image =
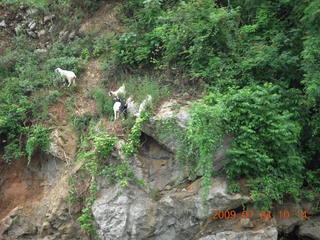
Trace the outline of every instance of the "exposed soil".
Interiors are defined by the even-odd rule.
[[[37,202],[43,201],[48,202],[48,205],[53,204],[58,201],[57,199],[64,195],[68,194],[68,177],[73,174],[81,167],[79,163],[75,163],[71,168],[66,168],[62,178],[59,179],[57,184],[50,188],[46,180],[40,177],[38,172],[32,169],[32,165],[39,163],[42,159],[37,156],[33,158],[29,167],[26,159],[18,159],[10,165],[5,164],[1,158],[0,153],[0,220],[4,218],[11,210],[17,207],[24,208],[24,211],[34,211],[32,206],[37,204]],[[76,105],[74,114],[81,115],[88,113],[93,115],[97,114],[96,103],[89,95],[90,90],[100,85],[103,77],[103,73],[100,64],[99,59],[92,59],[87,64],[86,71],[78,77],[77,84],[78,91],[75,93],[76,101]],[[50,116],[53,120],[56,136],[57,144],[63,151],[67,159],[73,159],[76,153],[77,147],[77,134],[72,128],[68,122],[68,112],[66,102],[68,96],[66,95],[61,97],[59,101],[53,104],[49,109]],[[107,32],[121,31],[122,27],[118,21],[114,9],[118,4],[117,0],[107,3],[90,18],[85,21],[80,28],[80,32],[87,34],[93,31],[97,34],[101,34]],[[121,136],[123,132],[120,122],[112,122],[105,119],[105,128],[109,130],[117,135]],[[0,55],[4,53],[6,47],[9,46],[8,34],[5,32],[0,32]],[[109,87],[114,90],[115,84]]]
[[[81,78],[79,78],[79,92],[76,94],[77,98],[77,103],[75,111],[75,114],[80,115],[82,115],[88,113],[93,114],[97,114],[96,103],[95,105],[95,100],[89,97],[89,92],[96,87],[98,87],[101,81],[103,76],[99,61],[98,59],[93,59],[88,62],[86,71],[82,74]]]
[[[43,188],[45,181],[38,176],[37,172],[30,171],[27,165],[27,159],[19,159],[14,162],[10,165],[5,164],[0,157],[0,216],[0,220],[7,215],[10,211],[16,207],[22,207],[34,201],[41,199],[43,195]],[[35,158],[33,161],[37,161]]]
[[[82,25],[79,31],[82,33],[86,34],[93,33],[99,33],[99,34],[107,32],[118,32],[125,28],[124,27],[119,21],[116,16],[117,14],[115,10],[115,6],[116,8],[118,4],[119,6],[119,1],[111,1],[107,3],[106,2],[105,6],[101,7],[93,16],[85,21]]]
[[[66,102],[67,96],[63,96],[59,101],[60,102],[55,103],[49,110],[50,116],[52,118],[56,121],[58,125],[65,125],[67,122],[68,113],[66,107]]]

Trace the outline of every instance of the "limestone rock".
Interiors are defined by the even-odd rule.
[[[211,211],[218,210],[224,210],[228,209],[229,210],[234,209],[251,200],[250,199],[250,198],[246,196],[239,194],[234,194],[232,195],[227,193],[227,183],[225,178],[221,177],[218,177],[213,180],[213,185],[210,187],[208,196],[206,199],[206,203]],[[197,210],[195,215],[199,218],[204,218],[208,216],[208,212],[207,214],[205,210],[206,209],[201,200],[202,196],[202,192],[200,190],[199,192],[196,199],[195,204]]]
[[[68,36],[69,32],[67,31],[60,31],[59,34],[59,39],[63,40],[67,40],[66,39]]]
[[[145,181],[152,188],[158,190],[164,189],[166,185],[175,183],[181,178],[183,174],[179,167],[178,162],[174,159],[174,155],[168,151],[151,137],[145,136],[144,143],[140,149],[139,153],[135,155],[131,161],[133,168],[139,177]]]
[[[44,15],[43,22],[46,23],[47,23],[51,21],[55,18],[55,15],[46,15],[45,17]]]
[[[27,10],[26,14],[29,16],[30,15],[34,15],[38,13],[39,11],[39,10],[35,8],[31,8]]]
[[[98,225],[98,234],[101,240],[114,239],[122,240],[137,239],[142,239],[159,240],[163,239],[170,240],[187,240],[192,238],[199,229],[199,226],[193,217],[190,211],[183,206],[179,206],[173,199],[167,198],[167,204],[165,200],[158,203],[150,198],[146,192],[135,186],[131,186],[127,189],[122,190],[115,187],[103,190],[100,197],[95,201],[92,210],[95,220]]]
[[[42,29],[43,30],[40,30],[37,34],[39,38],[40,38],[45,35],[46,35],[46,30]]]
[[[149,122],[144,125],[142,131],[148,135],[152,137],[165,147],[172,152],[176,152],[178,145],[178,138],[174,135],[174,131],[171,129],[164,129],[166,122],[170,121],[173,126],[169,126],[175,128],[174,130],[179,131],[183,131],[185,130],[190,119],[188,112],[189,106],[183,106],[176,110],[177,106],[180,106],[176,100],[171,100],[166,102],[161,106],[159,111],[155,116],[150,118]]]
[[[149,136],[153,138],[161,145],[171,152],[176,153],[178,149],[180,144],[180,140],[179,136],[184,134],[191,119],[189,111],[190,107],[189,105],[181,105],[175,100],[171,100],[162,104],[155,116],[151,117],[149,121],[143,125],[142,131]],[[218,149],[214,157],[213,170],[217,172],[224,168],[227,160],[225,156],[227,151],[231,146],[232,140],[232,136],[225,136],[220,147]]]
[[[9,214],[0,221],[0,240],[1,238],[1,237],[6,230],[9,229],[12,224],[14,220],[14,218],[17,214],[20,209],[21,208],[17,207],[12,210],[11,210]]]
[[[0,21],[0,27],[6,28],[7,25],[6,24],[5,20],[1,20],[3,21]]]
[[[66,160],[67,157],[65,152],[63,148],[63,144],[64,144],[61,138],[60,137],[59,132],[56,128],[51,134],[51,137],[52,141],[50,144],[49,149],[49,153],[55,157],[64,160]]]
[[[249,199],[239,194],[233,196],[226,194],[226,185],[222,179],[218,179],[211,189],[207,200],[208,208],[204,207],[201,197],[201,191],[196,190],[191,195],[189,190],[178,193],[172,192],[162,197],[159,201],[155,201],[150,195],[140,188],[136,186],[130,186],[126,189],[120,189],[115,186],[110,188],[103,188],[93,206],[92,211],[98,226],[98,234],[102,240],[113,239],[123,240],[134,239],[138,239],[159,240],[163,239],[170,240],[184,240],[193,239],[199,231],[201,223],[210,217],[211,211],[215,209],[219,210],[236,208]]]
[[[244,218],[240,220],[240,223],[243,228],[253,228],[254,226],[254,225],[250,219],[248,218]]]
[[[27,33],[29,36],[35,39],[38,38],[37,34],[35,32],[28,30]]]
[[[36,53],[40,54],[47,53],[47,49],[37,49],[33,52]]]
[[[65,162],[69,163],[71,159],[75,156],[77,143],[76,145],[77,139],[75,133],[67,127],[62,127],[58,129],[53,130],[51,134],[51,140],[49,147],[49,153],[56,158],[60,159]]]
[[[277,240],[278,234],[277,229],[274,227],[267,227],[269,228],[262,229],[255,231],[249,231],[239,232],[229,231],[217,233],[215,234],[200,238],[199,240],[249,240],[247,239],[254,240]]]
[[[300,226],[298,235],[302,237],[307,237],[314,240],[320,240],[320,217],[318,217],[316,218],[307,220]]]
[[[76,31],[72,31],[68,36],[69,41],[70,40],[73,40],[74,39],[76,35]]]
[[[21,24],[17,24],[14,29],[16,34],[19,34],[22,30],[22,25]]]
[[[35,30],[37,24],[36,23],[33,19],[32,22],[31,20],[28,24],[28,28],[32,31]]]

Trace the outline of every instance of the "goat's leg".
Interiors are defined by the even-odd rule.
[[[117,113],[115,109],[114,111],[114,120],[118,119],[117,118]]]
[[[70,86],[72,82],[73,81],[68,79],[68,87],[70,87]]]
[[[75,86],[75,79],[77,78],[74,77],[71,82],[73,86],[74,84]]]

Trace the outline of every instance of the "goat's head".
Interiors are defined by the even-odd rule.
[[[62,68],[56,68],[54,71],[57,73],[59,73],[61,69]]]

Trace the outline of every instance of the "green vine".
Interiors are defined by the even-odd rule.
[[[145,111],[141,113],[140,117],[137,118],[133,127],[132,128],[128,138],[128,140],[123,146],[123,151],[126,157],[130,157],[134,155],[134,154],[138,152],[138,147],[140,143],[141,130],[144,123],[145,122],[150,119],[150,113],[149,111]]]
[[[219,104],[211,106],[200,101],[192,104],[192,107],[190,112],[192,121],[190,122],[185,136],[181,139],[182,141],[177,153],[177,157],[184,165],[191,165],[191,169],[195,169],[190,173],[194,175],[198,173],[202,174],[202,184],[204,188],[203,197],[205,199],[209,192],[209,188],[212,183],[213,169],[213,157],[219,147],[220,147],[223,134],[221,127],[221,117],[223,108]]]
[[[36,150],[40,150],[45,152],[48,150],[50,142],[50,129],[42,126],[40,125],[35,125],[30,131],[28,135],[28,139],[26,145],[26,149],[28,161],[28,164],[30,164],[32,156]]]
[[[76,219],[80,224],[81,228],[92,236],[96,236],[96,230],[93,223],[94,219],[92,212],[92,206],[96,198],[98,187],[96,180],[95,180],[97,176],[100,176],[103,170],[103,160],[109,158],[114,148],[116,141],[116,137],[103,133],[99,132],[98,133],[94,132],[94,133],[90,132],[88,137],[83,139],[83,144],[80,146],[86,150],[91,142],[93,150],[79,153],[78,158],[85,160],[83,168],[91,177],[91,181],[89,189],[89,195],[85,201],[85,206],[82,210],[82,214]]]

